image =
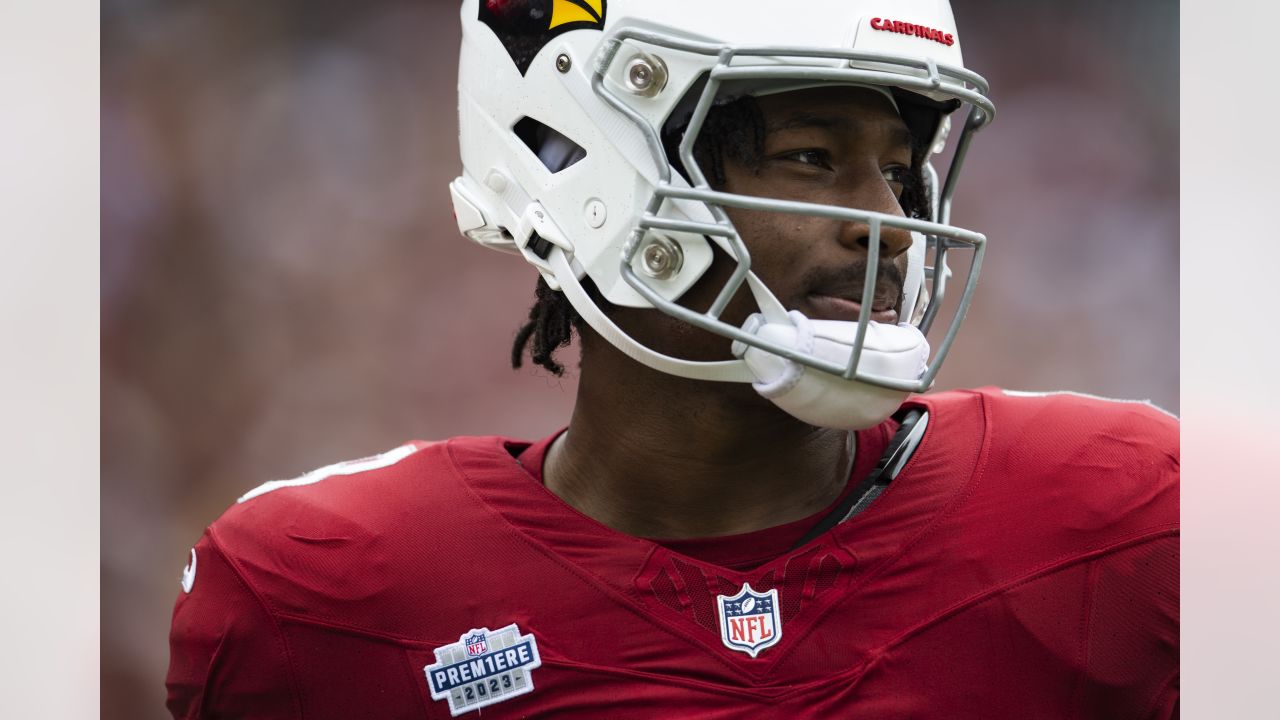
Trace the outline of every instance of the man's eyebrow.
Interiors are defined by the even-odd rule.
[[[846,115],[818,115],[801,113],[788,116],[778,121],[769,123],[765,126],[766,133],[784,130],[802,128],[810,128],[846,131],[858,131],[862,123]],[[890,130],[892,142],[910,145],[911,137],[905,125],[899,124],[893,126]]]
[[[850,128],[855,125],[848,116],[827,115],[793,114],[779,121],[769,123],[766,128],[769,131],[802,128],[842,129]]]

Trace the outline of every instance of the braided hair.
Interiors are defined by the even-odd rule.
[[[721,187],[726,183],[725,168],[726,157],[750,169],[758,169],[763,159],[766,128],[763,115],[754,97],[745,96],[713,108],[708,114],[694,147],[694,156],[713,187]],[[554,359],[555,352],[571,343],[574,331],[582,333],[585,323],[563,292],[552,290],[540,275],[535,288],[535,300],[524,323],[515,334],[511,356],[512,368],[521,369],[526,352],[534,363],[558,377],[563,376],[564,366]],[[926,115],[917,114],[913,117],[908,105],[894,93],[911,132],[911,166],[904,183],[901,204],[908,217],[928,219],[930,203],[927,184],[923,176],[928,134],[917,130],[916,123],[936,123],[938,107],[925,108]],[[687,119],[685,124],[664,128],[662,139],[668,158],[672,158],[676,169],[687,176],[678,160],[678,148],[687,126]],[[587,277],[583,285],[598,306],[607,310],[608,304]]]
[[[527,349],[532,361],[557,376],[563,376],[564,367],[554,359],[554,352],[569,345],[575,328],[581,332],[583,320],[562,292],[552,290],[540,274],[535,289],[535,301],[529,312],[527,321],[518,330],[514,340],[511,357],[512,367],[516,369],[522,367],[523,359]]]

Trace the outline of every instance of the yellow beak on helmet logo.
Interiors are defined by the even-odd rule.
[[[553,0],[552,15],[548,29],[553,29],[559,26],[574,23],[588,23],[598,26],[603,25],[603,0]]]

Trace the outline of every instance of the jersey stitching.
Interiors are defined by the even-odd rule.
[[[406,648],[400,647],[401,668],[405,675],[407,685],[415,690],[414,694],[419,700],[419,707],[426,716],[430,716],[432,708],[430,706],[431,700],[429,693],[424,696],[422,687],[428,684],[425,680],[425,665],[420,675],[417,665]]]
[[[205,670],[206,676],[206,680],[200,689],[197,706],[201,715],[206,715],[211,698],[208,694],[208,684],[207,677],[213,663],[211,661]],[[216,657],[222,652],[227,640],[225,634],[219,638],[217,646],[214,651],[213,656]]]
[[[895,646],[902,644],[936,624],[993,597],[1085,562],[1090,562],[1121,551],[1170,537],[1178,536],[1178,528],[1174,525],[1147,529],[1122,536],[1108,545],[1083,554],[1063,556],[1008,582],[984,590],[955,603],[931,617],[904,631],[872,652],[878,659]]]
[[[817,687],[828,687],[834,682],[855,678],[863,673],[866,664],[860,664],[831,675],[809,680],[799,684],[776,685],[750,689],[736,688],[719,683],[711,683],[685,677],[575,662],[561,658],[553,658],[547,661],[551,665],[571,667],[579,671],[614,676],[625,676],[654,680],[697,688],[728,697],[773,701],[777,701],[810,691]],[[779,690],[785,688],[784,692],[766,692],[770,690]]]
[[[252,584],[239,566],[237,560],[223,548],[222,543],[217,539],[214,528],[210,526],[207,530],[210,544],[227,562],[237,579],[255,599],[271,621],[276,633],[276,639],[284,651],[287,661],[287,669],[294,696],[298,720],[303,720],[302,688],[297,679],[295,659],[279,623],[277,616],[266,599]]]
[[[1074,696],[1074,701],[1076,716],[1080,717],[1079,713],[1083,712],[1084,703],[1083,699],[1089,673],[1089,639],[1092,633],[1093,615],[1093,606],[1096,595],[1095,590],[1100,567],[1099,563],[1095,560],[1090,565],[1086,579],[1084,594],[1084,617],[1082,618],[1079,642],[1080,661],[1081,671],[1077,680],[1077,686]]]
[[[411,646],[415,649],[433,649],[446,644],[450,644],[450,640],[425,640],[420,638],[402,636],[381,632],[364,627],[346,624],[324,617],[303,615],[287,612],[277,612],[279,618],[300,624],[324,628],[341,632],[347,634],[403,646]],[[456,639],[451,642],[457,643]]]
[[[1153,717],[1156,707],[1174,680],[1178,678],[1180,671],[1180,667],[1175,667],[1159,686],[1156,692],[1148,703],[1146,710],[1141,717],[1148,718]]]

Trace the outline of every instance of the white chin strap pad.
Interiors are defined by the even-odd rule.
[[[734,342],[733,353],[744,360],[756,379],[753,385],[757,392],[797,418],[816,426],[857,430],[872,427],[882,422],[898,409],[909,393],[844,378],[817,370],[743,343]],[[857,323],[841,321],[812,320],[793,310],[786,317],[787,322],[769,322],[760,314],[752,315],[742,329],[758,337],[840,365],[846,365],[852,355]],[[858,369],[861,373],[913,382],[922,376],[927,366],[929,346],[923,334],[911,324],[891,325],[871,321],[867,327]]]
[[[907,252],[907,268],[903,285],[903,298],[898,317],[907,319],[914,324],[918,324],[927,305],[928,291],[925,285],[925,268],[927,241],[923,233],[911,232],[913,241]]]

